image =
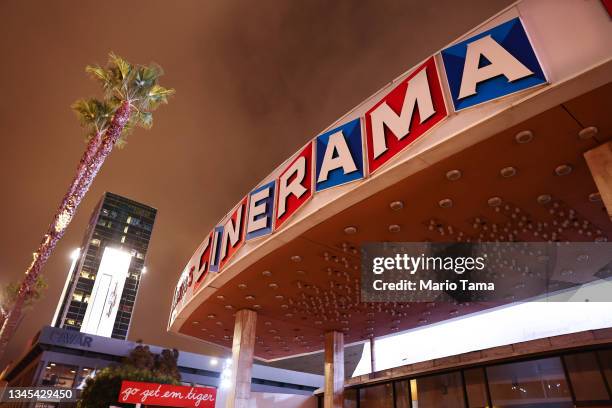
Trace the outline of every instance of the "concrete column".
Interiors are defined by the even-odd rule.
[[[226,403],[226,408],[247,408],[249,404],[251,384],[251,374],[253,361],[257,315],[255,311],[244,309],[237,312],[236,316],[232,349],[232,380]]]
[[[591,150],[584,153],[584,156],[593,178],[601,196],[604,204],[607,210],[608,215],[612,220],[612,140]]]
[[[325,371],[324,400],[324,408],[343,408],[344,402],[344,340],[342,332],[331,331],[325,334]]]
[[[375,341],[374,337],[370,337],[370,353],[371,369],[371,373],[377,372],[376,371],[376,364],[375,345]]]

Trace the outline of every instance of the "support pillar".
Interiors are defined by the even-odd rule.
[[[612,141],[610,141],[584,153],[584,156],[591,173],[607,211],[609,217],[612,219]]]
[[[226,408],[247,408],[249,404],[251,384],[251,374],[253,361],[257,315],[255,311],[244,309],[236,313],[232,350],[232,369],[231,385],[228,394],[226,404]]]
[[[370,337],[370,355],[371,369],[371,373],[377,372],[376,371],[376,364],[375,345],[375,341],[374,337]]]
[[[343,408],[344,402],[344,338],[342,332],[331,331],[325,334],[325,365],[324,408]]]

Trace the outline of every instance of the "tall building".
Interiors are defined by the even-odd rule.
[[[82,246],[73,255],[73,261],[52,324],[57,327],[92,334],[126,340],[129,330],[142,272],[146,272],[145,263],[146,255],[153,228],[157,210],[148,206],[115,194],[106,192],[93,212]]]

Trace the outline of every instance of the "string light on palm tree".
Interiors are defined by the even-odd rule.
[[[148,129],[153,125],[153,113],[160,105],[168,102],[168,97],[174,94],[174,90],[159,85],[158,80],[164,74],[162,69],[158,64],[140,65],[133,65],[111,52],[107,66],[87,66],[86,71],[101,84],[104,94],[102,100],[91,98],[78,100],[72,106],[87,134],[87,146],[81,158],[75,175],[47,231],[37,249],[20,285],[17,297],[11,308],[7,313],[0,331],[0,358],[2,357],[21,317],[24,304],[32,294],[38,277],[57,243],[61,239],[74,216],[79,205],[107,157],[116,144],[119,148],[126,146],[128,135],[137,127]]]

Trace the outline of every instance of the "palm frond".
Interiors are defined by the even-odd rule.
[[[111,52],[109,55],[109,65],[116,67],[121,75],[121,80],[124,81],[128,76],[132,68],[131,64],[130,64],[122,58]]]
[[[86,66],[86,72],[101,83],[105,96],[103,102],[93,98],[76,101],[72,106],[90,137],[106,130],[111,122],[114,114],[121,105],[126,102],[130,104],[133,111],[117,142],[117,147],[122,148],[127,142],[127,137],[135,127],[151,128],[153,124],[153,111],[162,104],[168,103],[168,98],[175,93],[174,89],[166,88],[158,84],[158,80],[163,74],[163,69],[158,64],[152,63],[148,65],[133,65],[111,51],[108,63],[104,68],[96,65]]]
[[[90,134],[94,134],[104,130],[108,126],[117,107],[105,102],[103,102],[95,98],[90,98],[88,99],[82,99],[75,102],[72,107],[78,116],[82,126],[86,128]]]

